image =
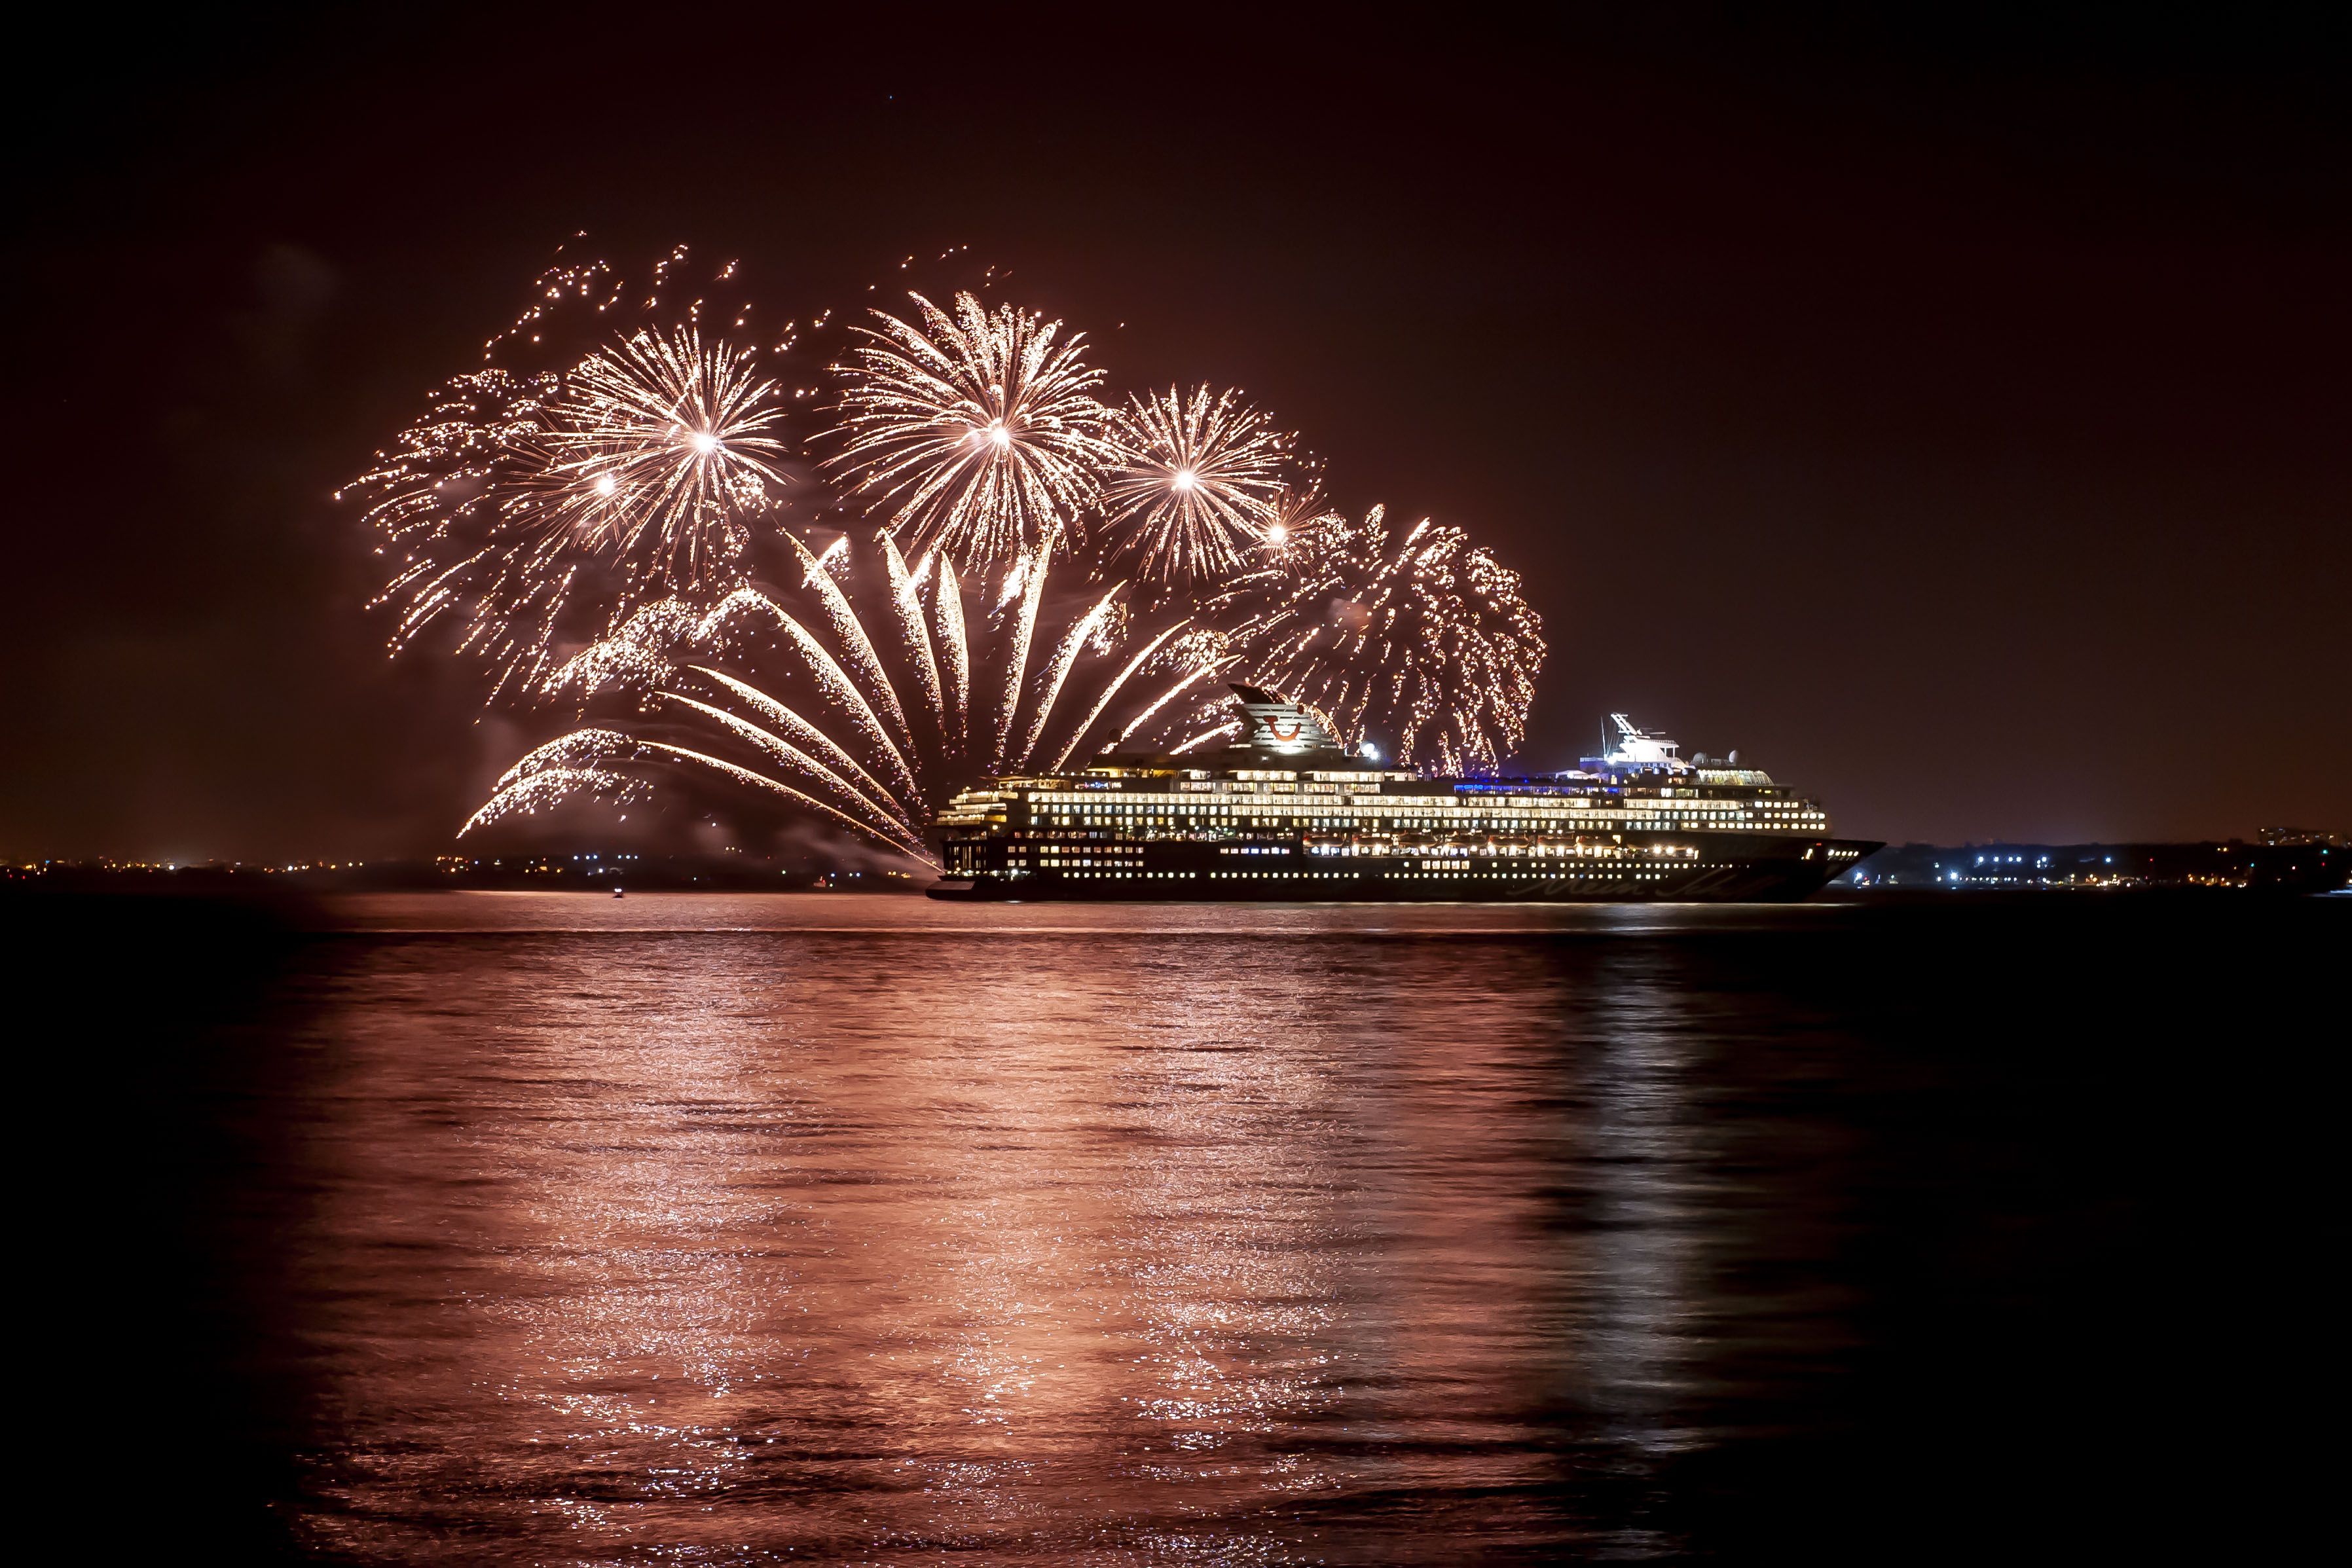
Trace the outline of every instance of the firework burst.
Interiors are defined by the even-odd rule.
[[[1324,497],[1320,467],[1310,468],[1286,487],[1275,504],[1265,532],[1265,543],[1277,548],[1288,545],[1294,538],[1304,538],[1313,531],[1343,524],[1345,519]]]
[[[1205,384],[1188,394],[1177,391],[1132,398],[1114,424],[1120,459],[1105,489],[1106,519],[1126,550],[1139,556],[1144,576],[1163,582],[1222,579],[1243,566],[1248,550],[1269,538],[1288,487],[1284,476],[1293,439],[1230,391],[1214,395]]]
[[[779,386],[752,371],[753,350],[705,342],[693,328],[681,328],[667,335],[642,332],[582,362],[549,409],[548,429],[541,440],[548,459],[532,479],[544,499],[516,497],[517,512],[543,509],[543,527],[563,532],[599,559],[624,563],[650,593],[693,588],[733,570],[750,549],[749,525],[786,481],[779,467],[786,449],[775,434],[783,417]]]
[[[505,504],[542,465],[531,445],[544,427],[546,404],[556,390],[555,378],[490,370],[454,378],[436,392],[425,416],[401,433],[394,449],[376,454],[376,465],[341,493],[367,498],[366,520],[383,538],[377,552],[399,551],[404,560],[371,606],[396,605],[392,647],[406,648],[437,622],[457,622],[457,648],[486,657],[496,671],[495,689],[506,686],[514,668],[510,627],[550,627],[563,605],[572,573],[562,570],[561,540],[509,527]]]
[[[1093,394],[1103,374],[1085,362],[1080,334],[1060,340],[1063,324],[1007,305],[990,312],[967,292],[957,294],[950,315],[918,294],[920,326],[876,310],[876,326],[858,329],[865,340],[838,369],[847,382],[840,402],[842,450],[833,460],[912,551],[942,547],[977,565],[1068,547],[1099,493],[1101,470],[1117,457],[1106,433],[1109,413]]]
[[[1547,652],[1539,618],[1521,597],[1519,579],[1456,528],[1423,519],[1409,528],[1392,527],[1377,506],[1360,525],[1331,517],[1297,528],[1273,564],[1233,585],[1222,597],[1219,610],[1237,622],[1233,636],[1249,683],[1284,691],[1320,709],[1352,747],[1375,731],[1392,737],[1395,758],[1450,773],[1490,769],[1521,744],[1536,677]]]
[[[498,695],[568,705],[572,727],[518,762],[467,830],[571,801],[632,802],[672,794],[820,821],[919,860],[932,810],[980,775],[1065,772],[1105,751],[1183,756],[1233,733],[1225,681],[1271,687],[1311,705],[1349,745],[1380,737],[1403,760],[1455,771],[1491,768],[1519,745],[1545,643],[1516,576],[1452,527],[1339,515],[1287,435],[1234,392],[1173,388],[1108,410],[1080,339],[1042,315],[957,294],[944,311],[919,294],[906,320],[878,311],[843,361],[831,455],[816,478],[793,469],[782,422],[791,398],[762,358],[791,347],[790,322],[754,337],[730,268],[696,275],[681,248],[634,286],[600,261],[551,269],[524,316],[487,345],[486,368],[451,381],[352,489],[396,566],[380,601],[395,608],[394,649],[432,638],[481,661]],[[862,506],[879,530],[848,536],[783,523],[787,476],[806,518]]]
[[[562,643],[600,636],[646,600],[740,578],[752,548],[751,523],[782,485],[782,391],[752,370],[753,353],[681,329],[641,331],[593,352],[564,372],[520,374],[495,369],[457,378],[441,389],[429,413],[348,490],[369,503],[365,517],[401,560],[377,602],[397,608],[391,643],[396,651],[446,624],[457,652],[483,660],[492,674],[492,696],[526,688],[545,674]]]

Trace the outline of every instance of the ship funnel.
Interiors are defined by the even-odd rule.
[[[1320,717],[1302,704],[1255,687],[1234,684],[1231,688],[1245,712],[1246,743],[1253,750],[1285,756],[1341,749],[1339,742]]]

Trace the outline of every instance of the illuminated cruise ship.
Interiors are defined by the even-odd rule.
[[[1880,845],[1834,839],[1822,807],[1756,769],[1682,759],[1677,744],[1612,715],[1613,743],[1568,773],[1525,779],[1433,779],[1345,753],[1311,711],[1259,689],[1234,687],[1246,719],[1245,740],[1214,758],[1099,757],[1084,768],[1056,775],[993,777],[951,800],[933,822],[945,877],[931,897],[975,900],[1336,901],[1799,900],[1811,894]]]

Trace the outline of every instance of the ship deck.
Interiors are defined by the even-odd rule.
[[[1807,898],[1881,846],[1874,842],[1824,839],[1773,845],[1693,846],[1689,855],[1585,860],[1429,852],[1376,857],[1317,854],[1301,843],[1202,844],[1161,841],[1103,848],[1100,863],[954,876],[926,891],[931,898],[955,901],[1296,903],[1554,902],[1698,901],[1703,902],[1794,902]]]

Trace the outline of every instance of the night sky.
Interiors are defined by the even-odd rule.
[[[755,14],[437,11],[17,42],[8,230],[7,730],[0,854],[256,858],[438,852],[518,747],[454,667],[383,654],[368,539],[329,495],[481,348],[567,238],[630,263],[679,242],[743,267],[777,316],[885,298],[902,260],[959,246],[1013,275],[1004,293],[1088,329],[1118,388],[1204,379],[1242,385],[1327,456],[1336,499],[1461,523],[1525,576],[1551,642],[1524,763],[1570,767],[1612,708],[1819,794],[1845,835],[1932,841],[2234,837],[2276,822],[2352,830],[2352,118],[2342,25],[2124,8],[2066,21],[1754,21],[1712,7],[1564,9],[1435,33],[1444,11],[1352,10],[1274,26],[1211,11],[873,12],[870,28],[781,6]]]

